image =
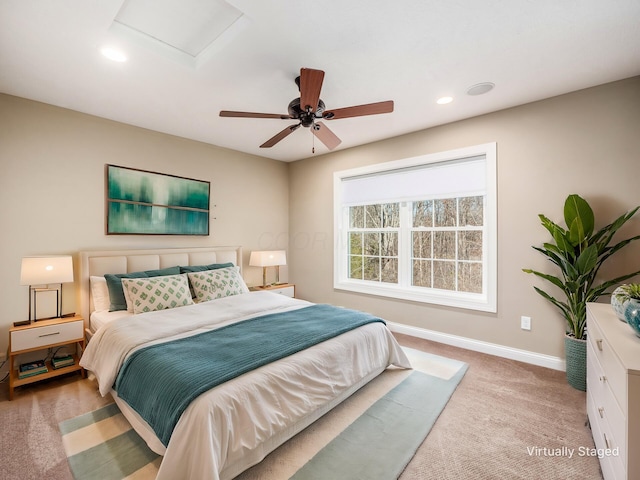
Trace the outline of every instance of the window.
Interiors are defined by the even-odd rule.
[[[335,288],[357,292],[487,311],[496,311],[496,173],[495,144],[487,144],[454,151],[374,165],[335,173],[335,227],[336,241],[334,279]]]

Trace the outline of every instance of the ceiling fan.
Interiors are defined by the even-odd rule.
[[[385,101],[330,110],[326,110],[325,104],[320,98],[320,94],[324,77],[324,71],[301,67],[300,74],[295,80],[300,92],[300,97],[296,98],[289,103],[288,114],[277,114],[229,111],[224,110],[219,112],[221,117],[265,118],[270,119],[298,120],[299,122],[284,129],[261,145],[260,148],[269,148],[275,145],[301,126],[311,128],[312,133],[331,151],[340,144],[341,140],[323,123],[317,120],[332,120],[393,112],[394,101]]]

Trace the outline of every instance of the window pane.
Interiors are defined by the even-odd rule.
[[[398,258],[382,258],[382,270],[381,268],[382,279],[381,277],[382,282],[393,283],[398,283]]]
[[[392,203],[383,205],[383,228],[389,227],[394,228],[399,228],[400,224],[399,203]]]
[[[363,252],[362,242],[363,242],[363,233],[355,233],[351,232],[349,235],[349,254],[354,254],[361,255]]]
[[[382,205],[366,205],[365,208],[365,228],[381,228],[382,223],[381,219],[382,215]]]
[[[419,201],[413,203],[413,227],[429,227],[433,226],[433,201]]]
[[[381,234],[381,256],[389,256],[398,257],[398,233],[391,233],[385,232]]]
[[[413,235],[413,258],[431,258],[431,244],[432,232],[414,231],[412,235]]]
[[[349,278],[358,279],[362,279],[362,256],[349,256]]]
[[[449,227],[456,226],[456,199],[440,199],[438,200],[434,200],[434,225],[437,227]]]
[[[461,291],[475,293],[482,293],[482,264],[478,263],[468,263],[464,262],[459,264],[458,283],[458,289]]]
[[[454,262],[435,261],[433,262],[434,276],[434,283],[433,287],[446,290],[455,290],[455,266]]]
[[[355,206],[349,208],[349,216],[350,228],[364,228],[364,206]]]
[[[364,233],[364,251],[365,255],[369,255],[376,256],[380,255],[380,233]]]
[[[433,250],[434,252],[433,257],[437,259],[455,259],[456,239],[456,232],[450,231],[434,231],[434,246]]]
[[[380,258],[376,257],[364,257],[364,266],[363,279],[368,280],[379,281],[380,277]]]
[[[431,269],[432,261],[417,260],[413,260],[413,266],[412,285],[417,286],[427,287],[431,287]]]
[[[458,235],[458,258],[461,260],[469,260],[482,261],[482,237],[483,235],[481,231],[461,231]]]
[[[459,199],[459,213],[460,217],[459,226],[483,226],[484,221],[483,218],[483,197],[479,196],[473,197],[465,197]]]

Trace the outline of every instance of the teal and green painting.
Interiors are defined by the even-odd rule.
[[[107,199],[107,234],[148,234],[171,235],[209,235],[209,211],[210,183],[186,178],[111,165],[107,165],[106,179]]]

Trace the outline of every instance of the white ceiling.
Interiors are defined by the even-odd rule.
[[[232,110],[287,114],[287,104],[299,94],[294,80],[302,66],[326,71],[321,97],[329,109],[394,99],[394,113],[324,122],[343,140],[339,150],[625,78],[640,74],[640,0],[272,0],[228,0],[229,4],[242,13],[241,20],[199,58],[190,63],[122,35],[112,24],[127,0],[0,0],[0,92],[47,103],[121,122],[279,160],[291,161],[312,156],[313,134],[302,127],[269,150],[257,147],[295,120],[220,118],[219,110]],[[107,44],[123,49],[129,61],[117,64],[102,57],[98,51]],[[497,87],[481,97],[465,95],[469,86],[488,81]],[[191,28],[173,13],[171,23],[182,33]],[[455,101],[447,105],[436,105],[437,97],[452,95]],[[329,152],[315,139],[315,156]],[[193,0],[193,9],[208,4],[207,0]]]

